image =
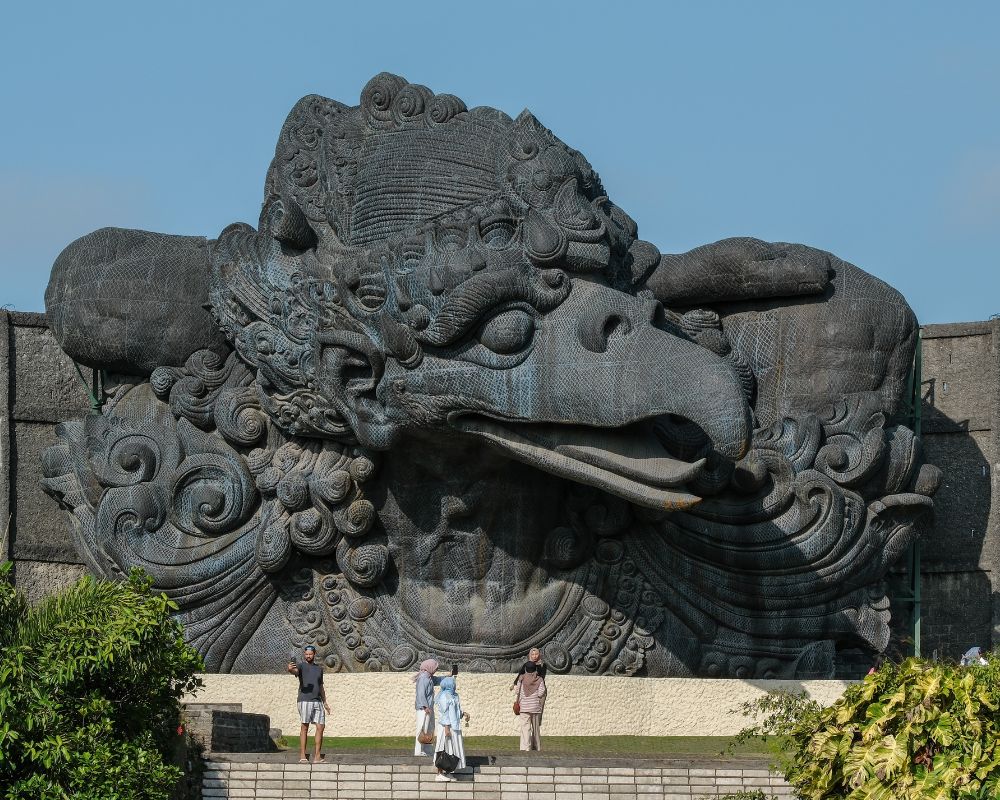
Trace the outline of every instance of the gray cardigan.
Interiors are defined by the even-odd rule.
[[[415,701],[415,709],[419,710],[427,707],[433,711],[434,705],[434,687],[438,685],[443,678],[429,675],[425,672],[421,671],[418,675],[416,682]]]

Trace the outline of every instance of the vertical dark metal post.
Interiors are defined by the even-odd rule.
[[[79,364],[73,361],[78,376],[88,396],[91,405],[90,414],[99,415],[102,413],[102,402],[103,390],[99,373],[97,369],[92,370],[92,378],[90,386],[85,378]]]
[[[101,387],[100,370],[93,367],[91,379],[91,389],[90,396],[92,404],[91,413],[96,414],[100,414],[102,392]]]
[[[911,562],[910,566],[911,580],[911,590],[913,601],[913,642],[914,656],[921,657],[921,628],[922,616],[921,593],[921,543],[919,537],[913,543],[911,550]],[[918,328],[913,368],[913,393],[911,397],[913,431],[917,437],[921,437],[922,400],[921,396],[922,378],[922,340],[921,329]]]
[[[914,656],[921,657],[921,577],[920,573],[921,565],[921,549],[919,540],[913,543],[911,565],[913,601],[913,642]]]

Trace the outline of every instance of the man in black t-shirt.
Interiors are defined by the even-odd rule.
[[[538,647],[534,647],[529,651],[528,660],[521,667],[516,675],[513,683],[511,687],[512,690],[516,688],[524,674],[528,663],[533,663],[539,676],[544,680],[546,673],[546,667],[542,660],[541,653]]]
[[[300,731],[300,763],[307,763],[306,750],[308,731],[310,723],[315,723],[314,763],[325,763],[321,750],[323,732],[325,728],[325,713],[330,710],[323,683],[323,668],[315,662],[315,647],[307,644],[303,651],[303,661],[290,660],[287,667],[289,673],[297,676],[299,680],[298,707],[301,722]]]

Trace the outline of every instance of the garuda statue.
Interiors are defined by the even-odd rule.
[[[212,671],[280,671],[290,650],[311,642],[331,670],[408,670],[430,654],[474,671],[508,671],[536,644],[554,672],[660,676],[814,677],[832,674],[838,649],[884,649],[889,636],[885,573],[917,535],[940,477],[899,415],[918,330],[913,313],[898,292],[849,263],[810,247],[738,237],[670,256],[638,237],[636,222],[610,200],[591,165],[526,111],[516,118],[382,73],[366,84],[356,107],[313,95],[299,101],[285,121],[267,177],[258,228],[234,223],[212,240],[106,227],[75,241],[57,259],[45,300],[53,332],[70,357],[105,374],[102,412],[58,426],[58,443],[44,455],[45,488],[69,512],[74,542],[92,571],[111,577],[139,565],[177,604],[187,635]]]

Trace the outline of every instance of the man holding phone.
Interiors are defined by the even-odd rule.
[[[323,683],[323,668],[314,661],[316,651],[314,645],[306,645],[303,650],[303,661],[289,660],[287,670],[291,674],[295,675],[299,678],[298,708],[301,722],[300,731],[299,763],[308,763],[306,749],[309,724],[315,724],[314,752],[314,763],[324,763],[325,759],[321,755],[322,738],[325,727],[325,713],[330,710]]]

